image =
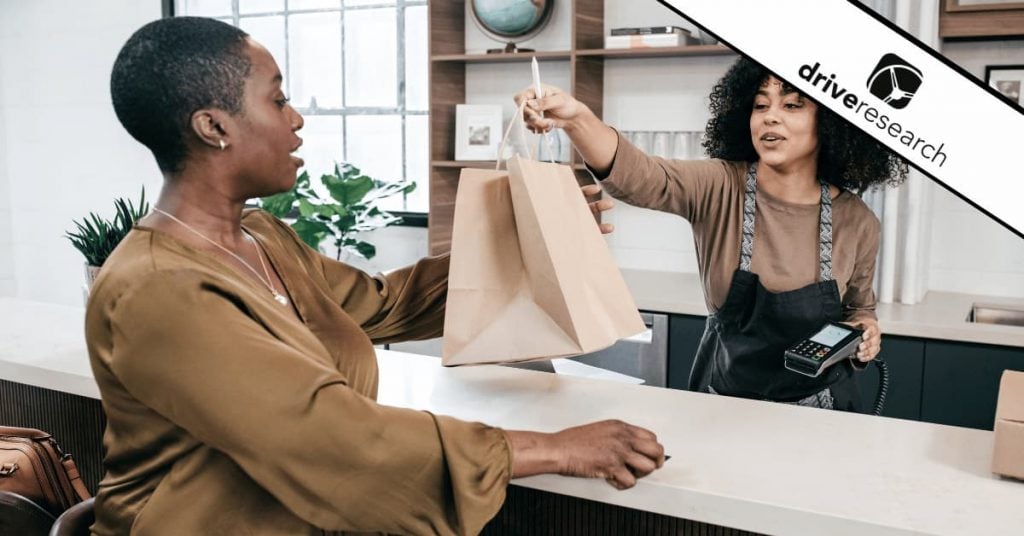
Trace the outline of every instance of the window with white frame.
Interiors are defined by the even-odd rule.
[[[390,211],[428,212],[428,163],[427,0],[175,0],[174,14],[217,18],[241,28],[270,51],[284,75],[286,92],[293,106],[305,117],[305,126],[299,134],[305,140],[300,152],[311,178],[329,171],[335,162],[348,162],[377,180],[406,179],[418,183],[414,192],[383,201],[382,208]]]

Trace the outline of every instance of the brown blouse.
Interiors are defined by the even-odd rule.
[[[88,304],[86,332],[91,362],[108,421],[104,438],[106,471],[97,495],[94,534],[319,534],[324,530],[408,534],[476,534],[501,506],[510,475],[511,453],[501,429],[428,413],[377,405],[377,369],[373,343],[439,336],[442,330],[448,271],[448,256],[424,259],[414,266],[374,277],[323,256],[304,245],[287,225],[259,210],[244,214],[242,226],[260,241],[284,283],[301,319],[274,300],[266,288],[213,256],[189,247],[166,233],[137,226],[106,262]]]
[[[612,169],[600,184],[613,196],[633,205],[677,214],[691,222],[701,278],[709,311],[714,313],[723,305],[734,273],[739,264],[745,182],[749,163],[718,160],[672,160],[648,156],[620,135]],[[758,189],[751,271],[757,274],[765,288],[774,292],[794,290],[819,280],[818,236],[820,204],[791,204]],[[845,190],[833,199],[833,277],[837,282],[844,309],[844,320],[875,318],[876,300],[872,285],[880,239],[880,222],[859,197]]]

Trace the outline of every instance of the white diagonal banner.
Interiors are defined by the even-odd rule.
[[[850,0],[658,0],[660,2],[759,63],[884,144],[925,173],[951,189],[1023,237],[1024,225],[1024,114],[935,52]]]

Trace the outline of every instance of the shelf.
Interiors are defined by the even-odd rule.
[[[688,45],[690,46],[670,47],[631,48],[617,49],[596,49],[576,50],[575,55],[582,57],[629,58],[677,57],[733,55],[737,54],[731,49],[722,45]]]
[[[569,61],[574,54],[581,57],[632,58],[670,57],[706,56],[735,55],[734,51],[722,45],[690,45],[677,47],[661,47],[618,49],[581,49],[574,52],[568,51],[544,51],[523,53],[501,54],[457,54],[435,55],[430,59],[435,62],[474,63],[493,63],[526,62],[535,57],[540,61]]]
[[[540,61],[568,61],[571,57],[570,51],[539,51],[537,52],[507,53],[485,54],[457,54],[435,55],[430,59],[434,62],[488,63],[529,62],[534,56]]]
[[[495,161],[454,161],[446,160],[444,161],[432,161],[431,166],[435,168],[473,168],[494,169],[495,165]],[[586,166],[583,164],[572,164],[571,167],[575,170],[586,170]]]

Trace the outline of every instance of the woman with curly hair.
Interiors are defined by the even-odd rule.
[[[580,102],[556,87],[548,87],[540,100],[530,88],[516,95],[517,104],[525,98],[524,119],[534,132],[563,127],[602,186],[612,196],[634,205],[677,214],[691,222],[709,317],[688,383],[691,390],[849,411],[859,410],[860,405],[853,373],[878,355],[881,339],[872,284],[880,238],[880,223],[858,195],[875,185],[896,185],[906,177],[906,164],[882,146],[753,61],[741,57],[715,86],[710,97],[712,117],[707,124],[704,146],[712,159],[685,161],[651,157],[637,149]],[[847,323],[864,331],[855,360],[832,367],[815,379],[784,369],[784,350],[831,320]],[[591,204],[595,212],[612,208],[610,199]],[[586,193],[598,193],[598,185],[584,188]]]

